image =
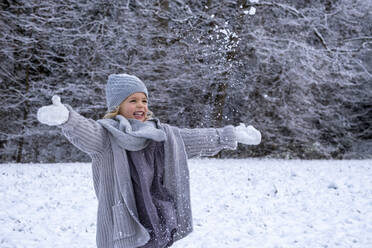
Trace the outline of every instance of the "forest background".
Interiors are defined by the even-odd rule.
[[[372,159],[372,1],[358,0],[277,0],[273,1],[223,0],[188,1],[184,0],[102,0],[3,0],[0,5],[0,162],[62,162],[89,161],[89,157],[70,144],[63,136],[58,128],[39,124],[36,118],[37,108],[51,104],[51,96],[58,93],[64,102],[86,117],[96,119],[102,118],[106,111],[105,94],[104,89],[108,75],[114,73],[127,73],[136,75],[144,81],[150,91],[150,108],[161,121],[175,126],[193,128],[218,127],[243,122],[254,126],[263,133],[262,143],[256,147],[239,145],[238,151],[222,151],[220,157],[248,157],[318,159]]]

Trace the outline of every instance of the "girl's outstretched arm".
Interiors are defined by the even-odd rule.
[[[239,126],[235,127],[230,125],[223,128],[208,128],[186,129],[180,129],[180,133],[185,145],[186,152],[189,158],[197,156],[212,156],[216,154],[223,149],[228,149],[235,150],[237,147],[237,143],[240,143],[250,145],[256,145],[260,144],[261,140],[261,133],[256,129],[252,126],[246,127],[242,122]]]
[[[222,128],[199,128],[191,129],[183,128],[185,129],[180,129],[180,133],[185,145],[186,152],[189,158],[200,156],[212,156],[216,154],[223,149],[227,149],[234,150],[237,148],[237,138],[235,134],[234,127],[230,125]]]
[[[74,111],[71,106],[61,104],[59,96],[53,96],[52,100],[53,104],[51,105],[42,107],[38,111],[37,117],[40,122],[52,126],[57,126],[61,128],[63,133],[71,143],[84,152],[91,156],[98,154],[103,152],[108,143],[108,137],[106,132],[102,126],[94,120],[86,118]]]

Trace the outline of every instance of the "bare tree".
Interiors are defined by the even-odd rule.
[[[49,104],[52,94],[60,94],[63,102],[71,105],[86,117],[97,119],[102,117],[105,111],[104,85],[109,74],[126,72],[138,75],[148,86],[150,93],[150,107],[161,121],[182,127],[212,127],[243,122],[257,126],[263,132],[263,143],[256,148],[241,146],[236,153],[223,152],[221,156],[257,156],[299,158],[366,158],[371,156],[372,131],[371,127],[372,111],[371,103],[372,43],[371,15],[372,3],[360,0],[298,1],[291,0],[269,1],[221,1],[157,0],[64,1],[10,0],[0,3],[0,87],[1,103],[0,150],[1,161],[35,162],[76,161],[88,161],[88,157],[71,146],[60,134],[58,129],[40,125],[36,120],[36,111],[41,105]]]

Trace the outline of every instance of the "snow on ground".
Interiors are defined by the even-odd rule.
[[[194,220],[194,232],[184,239],[175,243],[174,248],[195,248],[300,247],[372,247],[372,160],[353,161],[316,161],[258,160],[252,159],[236,160],[195,159],[190,161],[192,205]],[[0,164],[0,248],[22,247],[55,248],[95,248],[96,201],[93,188],[90,164],[84,163],[68,163],[64,164]]]

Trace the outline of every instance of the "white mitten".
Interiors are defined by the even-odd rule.
[[[46,124],[50,126],[60,125],[64,123],[68,120],[69,116],[69,110],[62,104],[59,96],[55,94],[52,98],[52,105],[44,106],[38,109],[37,116],[38,121],[44,124]]]
[[[245,124],[241,123],[240,124],[240,125],[236,127],[235,128],[235,132],[237,139],[238,142],[241,143],[249,145],[256,145],[260,144],[261,140],[261,135],[260,131],[259,131],[252,126],[250,125],[246,127]]]

